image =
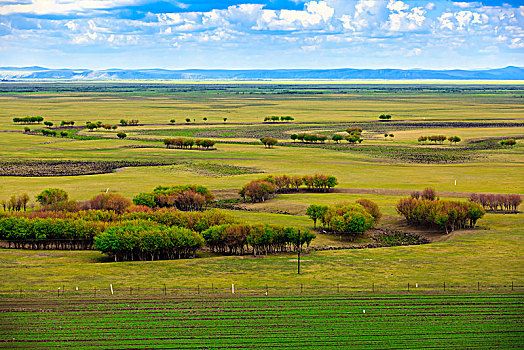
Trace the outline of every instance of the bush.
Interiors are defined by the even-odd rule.
[[[325,222],[332,231],[339,233],[358,233],[363,232],[373,227],[375,222],[373,218],[362,205],[344,202],[329,207],[325,215]]]
[[[379,208],[377,204],[369,199],[362,198],[358,200],[357,199],[356,203],[362,205],[370,215],[374,218],[375,222],[376,222],[380,219],[382,215]]]
[[[271,182],[264,180],[254,180],[243,186],[239,192],[240,196],[244,199],[249,198],[251,202],[262,202],[272,197],[277,190],[277,186]]]
[[[429,200],[433,200],[438,199],[436,191],[432,188],[428,187],[429,188],[425,188],[420,195],[421,198],[424,199]]]
[[[127,134],[123,132],[119,132],[118,134],[117,132],[117,136],[119,139],[123,139],[127,137]]]
[[[112,210],[118,213],[123,213],[127,208],[131,206],[132,202],[126,198],[119,194],[115,193],[106,194],[105,192],[94,197],[89,201],[89,205],[90,209],[101,210]]]
[[[278,140],[276,138],[270,137],[263,137],[259,140],[264,144],[265,147],[270,148],[275,145],[278,144]]]
[[[508,146],[512,147],[512,146],[516,145],[516,141],[513,139],[506,139],[508,140],[504,140],[500,141],[500,144],[503,146]]]

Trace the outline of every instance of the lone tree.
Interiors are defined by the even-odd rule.
[[[171,119],[170,122],[172,124],[176,123],[175,122],[175,119]]]
[[[226,117],[223,118],[224,123],[227,122],[228,118]]]
[[[293,141],[294,142],[297,140],[298,136],[297,134],[291,134],[290,137]]]
[[[392,116],[391,118],[391,115],[387,114],[381,114],[379,117],[380,120],[383,121],[387,121],[391,120]]]
[[[189,119],[191,118],[187,118],[185,119],[186,123],[190,123],[191,120]]]
[[[276,138],[270,137],[263,137],[259,140],[264,144],[265,147],[270,148],[275,145],[278,144],[278,140]]]
[[[119,132],[118,134],[117,132],[117,136],[119,139],[123,139],[127,137],[127,134],[123,132]]]

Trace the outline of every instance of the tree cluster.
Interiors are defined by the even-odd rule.
[[[472,202],[465,202],[442,200],[438,199],[430,200],[422,198],[418,199],[411,197],[400,199],[396,206],[396,210],[400,215],[404,216],[409,224],[414,225],[439,228],[448,233],[457,229],[474,228],[478,219],[479,219],[486,213],[480,204]]]
[[[247,199],[253,203],[262,202],[271,198],[277,193],[285,193],[293,191],[298,191],[302,185],[306,186],[308,190],[312,191],[327,192],[338,184],[336,177],[327,175],[315,174],[316,175],[293,176],[283,175],[275,176],[271,175],[261,179],[254,180],[243,186],[239,193],[240,196],[245,200]]]
[[[519,205],[522,203],[522,197],[517,194],[481,194],[473,193],[470,197],[470,201],[480,204],[486,210],[494,212],[500,211],[506,213],[517,213]]]
[[[448,139],[447,138],[445,135],[432,135],[430,136],[421,136],[418,138],[418,142],[422,143],[427,141],[437,143],[437,142],[441,144]],[[457,141],[458,142],[461,140]]]
[[[345,202],[339,203],[329,206],[311,205],[307,208],[306,213],[314,222],[314,227],[316,227],[317,220],[321,222],[324,228],[337,233],[347,233],[354,234],[363,232],[373,227],[375,223],[382,216],[377,204],[367,199],[360,199],[353,203]]]
[[[152,193],[141,193],[134,197],[133,201],[135,205],[140,205],[152,208],[163,208],[174,207],[183,211],[199,211],[203,210],[204,206],[214,201],[215,197],[206,187],[199,185],[179,185],[169,187],[159,186],[154,189]]]
[[[58,133],[54,130],[45,129],[41,129],[40,131],[44,136],[48,136],[55,137],[57,134]]]
[[[39,218],[30,219],[23,217],[8,217],[0,219],[0,239],[7,242],[9,248],[26,249],[90,249],[92,244],[93,237],[104,231],[106,224],[99,222],[92,222],[79,219]]]
[[[362,130],[360,127],[351,127],[347,129],[346,128],[346,132],[349,134],[344,138],[351,144],[360,143],[364,140],[361,138]]]
[[[215,141],[207,139],[198,139],[194,140],[189,138],[167,138],[163,140],[163,141],[167,148],[175,148],[184,149],[182,148],[191,149],[195,144],[199,148],[201,147],[207,149],[209,149],[215,145]]]
[[[300,134],[291,134],[290,138],[294,141],[298,140],[302,142],[309,143],[314,143],[319,142],[323,143],[329,138],[325,135],[319,134],[300,133],[298,133]]]
[[[424,199],[429,200],[433,200],[438,199],[438,197],[437,193],[434,188],[429,187],[427,188],[425,188],[422,192],[418,191],[414,191],[411,193],[411,197],[417,199],[421,198]]]
[[[91,130],[102,128],[108,130],[115,130],[119,127],[117,125],[105,124],[100,121],[95,122],[95,123],[89,121],[85,123],[88,130],[93,131]]]
[[[309,231],[299,232],[296,228],[270,225],[226,224],[226,225],[214,226],[203,232],[202,234],[207,244],[213,252],[232,254],[243,254],[251,250],[253,255],[292,251],[297,249],[305,244],[308,248],[315,235]]]
[[[0,201],[0,205],[2,205],[4,211],[20,211],[22,210],[26,211],[27,205],[30,199],[26,192],[22,194],[17,196],[16,195],[12,195],[9,200],[2,200]]]
[[[132,261],[136,260],[143,261],[147,260],[174,259],[186,258],[191,256],[195,257],[196,250],[204,245],[204,240],[200,234],[185,228],[179,227],[171,227],[164,225],[150,222],[137,220],[138,221],[127,222],[120,225],[111,227],[102,233],[96,236],[94,240],[94,247],[103,253],[113,257],[115,261]]]
[[[130,119],[132,120],[121,119],[120,121],[120,125],[125,126],[135,126],[139,124],[139,120]]]
[[[39,116],[28,116],[26,117],[17,117],[13,118],[13,122],[15,123],[30,124],[37,123],[41,123],[44,119],[43,117]]]
[[[61,121],[60,127],[61,126],[74,126],[75,122],[76,121]]]
[[[388,114],[381,114],[379,117],[380,120],[383,121],[387,121],[391,120],[392,116]]]
[[[294,119],[293,117],[289,116],[268,116],[264,118],[264,122],[270,122],[287,121],[293,121]]]

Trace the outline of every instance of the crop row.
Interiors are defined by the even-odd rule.
[[[0,312],[4,321],[0,327],[0,343],[11,348],[48,345],[52,346],[111,347],[115,346],[145,348],[166,346],[180,348],[273,348],[277,347],[338,348],[349,345],[353,348],[382,347],[468,347],[483,348],[519,346],[523,329],[521,321],[523,301],[519,295],[473,296],[412,296],[413,300],[404,296],[350,297],[241,298],[140,300],[133,299],[115,300],[66,300],[20,301],[20,304],[0,301]]]

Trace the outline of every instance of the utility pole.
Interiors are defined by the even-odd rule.
[[[300,254],[301,250],[300,239],[301,234],[300,230],[298,230],[298,234],[297,251],[297,263],[298,273],[300,276]]]

